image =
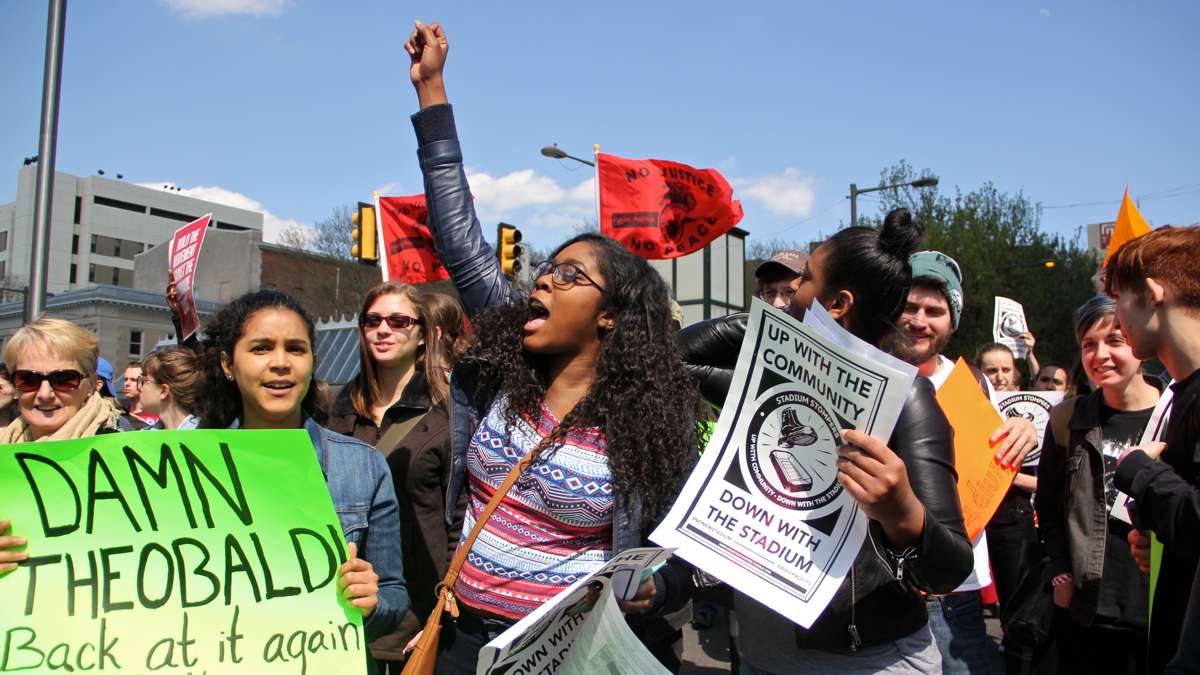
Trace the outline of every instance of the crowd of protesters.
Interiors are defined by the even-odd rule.
[[[605,236],[586,233],[563,242],[536,269],[532,293],[522,294],[502,272],[477,219],[443,75],[449,44],[440,26],[419,24],[405,44],[420,111],[412,116],[436,251],[455,285],[457,298],[395,282],[371,288],[358,311],[359,373],[332,396],[315,380],[314,321],[296,300],[272,289],[249,293],[221,307],[196,338],[126,366],[121,399],[113,395],[113,366],[99,358],[96,336],[65,320],[42,318],[19,329],[4,345],[0,378],[0,443],[51,441],[145,430],[304,429],[311,439],[348,544],[338,587],[362,614],[375,672],[400,673],[428,615],[437,609],[439,584],[450,578],[459,616],[447,621],[438,648],[437,673],[475,673],[479,648],[615,554],[641,545],[675,498],[702,448],[701,431],[726,399],[747,325],[745,313],[679,327],[668,287],[646,261]],[[847,332],[918,368],[894,432],[886,443],[851,429],[838,453],[838,479],[869,519],[870,534],[840,588],[812,627],[803,628],[746,594],[734,591],[725,604],[734,630],[733,673],[994,672],[984,615],[994,609],[1002,618],[1007,672],[1197,672],[1200,668],[1200,274],[1200,228],[1162,228],[1124,244],[1107,264],[1104,292],[1077,309],[1074,325],[1043,328],[1075,331],[1080,357],[1070,366],[1037,363],[1034,335],[1023,333],[1027,382],[1012,350],[998,342],[978,346],[970,366],[983,395],[1022,390],[1064,392],[1043,435],[1024,417],[1007,418],[990,436],[996,463],[1020,470],[982,535],[969,540],[958,496],[952,428],[935,395],[956,365],[944,355],[964,311],[964,270],[946,253],[921,249],[923,227],[903,208],[888,213],[880,229],[847,227],[807,252],[781,251],[756,270],[755,296],[800,319],[816,300]],[[619,603],[633,631],[667,669],[680,670],[683,627],[703,576],[678,557],[646,579],[633,598]],[[1152,412],[1168,386],[1175,398],[1162,442],[1141,442]],[[0,575],[32,554],[0,519]],[[1111,512],[1119,490],[1131,498],[1128,523]],[[506,493],[506,476],[534,461],[550,471],[526,471]],[[1151,561],[1150,536],[1162,543],[1162,557]],[[1151,360],[1165,368],[1166,380],[1142,367]],[[1148,571],[1160,567],[1152,602]],[[1040,444],[1040,460],[1029,466],[1024,459]],[[710,621],[711,599],[696,623]]]

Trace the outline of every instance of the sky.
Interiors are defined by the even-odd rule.
[[[730,180],[747,213],[741,225],[755,239],[813,240],[849,221],[848,184],[878,185],[880,171],[902,159],[941,177],[941,191],[974,190],[985,182],[1043,204],[1042,229],[1072,238],[1083,224],[1114,220],[1126,185],[1153,226],[1200,222],[1200,74],[1200,2],[1056,2],[954,3],[704,2],[403,2],[292,0],[110,0],[68,4],[57,169],[79,175],[120,173],[134,183],[178,185],[185,193],[265,212],[266,237],[328,217],[335,207],[383,194],[414,194],[423,191],[409,116],[418,109],[402,45],[415,19],[442,22],[451,44],[446,73],[476,204],[488,238],[499,220],[515,224],[535,246],[552,247],[595,216],[590,168],[538,154],[549,142],[585,158],[593,146],[624,157],[667,159],[717,169]],[[0,0],[0,170],[0,204],[13,200],[21,159],[37,153],[47,3]],[[877,213],[879,201],[860,196],[859,213]]]

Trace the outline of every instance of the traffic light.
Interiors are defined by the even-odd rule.
[[[354,242],[351,249],[351,256],[364,264],[377,264],[378,257],[377,242],[376,217],[374,206],[368,203],[359,202],[357,210],[353,213],[351,219],[354,226],[351,236]]]
[[[521,271],[521,256],[523,247],[518,246],[522,239],[521,232],[514,226],[501,222],[498,226],[497,243],[497,254],[503,274],[512,277]]]

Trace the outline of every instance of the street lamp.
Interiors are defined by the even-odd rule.
[[[856,198],[860,194],[903,187],[912,187],[916,188],[933,187],[938,186],[939,178],[935,176],[929,176],[912,181],[885,186],[859,189],[855,183],[850,183],[851,219],[851,226],[857,226],[857,213]]]
[[[556,159],[571,159],[586,165],[594,167],[595,165],[593,162],[570,155],[558,147],[557,144],[552,144],[543,147],[540,152],[544,156]]]

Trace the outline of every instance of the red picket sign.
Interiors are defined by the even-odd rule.
[[[175,231],[168,250],[168,265],[173,277],[181,311],[180,315],[181,333],[177,338],[180,345],[199,329],[199,320],[196,308],[193,287],[200,251],[212,214],[208,213]]]
[[[684,164],[663,160],[634,160],[598,153],[596,157],[599,188],[600,225],[602,233],[619,241],[631,251],[647,259],[670,259],[693,253],[736,226],[744,216],[740,201],[732,199],[732,187],[715,169],[697,169]]]
[[[385,281],[396,281],[412,284],[446,280],[450,276],[438,257],[427,223],[428,213],[424,194],[398,197],[378,197],[376,210],[381,236],[381,254],[384,259],[382,266]]]

